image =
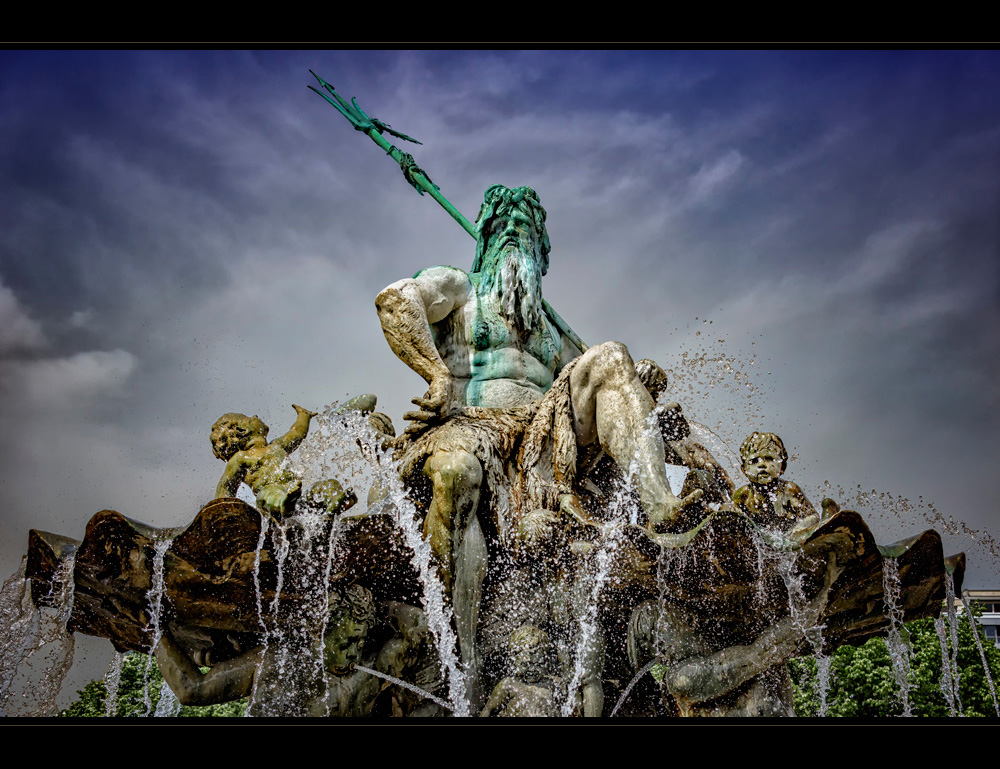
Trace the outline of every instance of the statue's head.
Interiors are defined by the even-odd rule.
[[[529,187],[510,188],[496,183],[486,190],[483,203],[476,221],[477,250],[471,273],[482,271],[487,252],[498,246],[505,232],[521,228],[534,241],[533,254],[538,261],[542,275],[547,273],[549,261],[550,243],[545,224],[546,214],[535,191]]]
[[[268,426],[256,415],[251,417],[238,413],[226,413],[213,424],[210,435],[213,452],[218,458],[227,461],[238,452],[246,449],[254,437],[266,438],[268,431]]]
[[[516,677],[528,682],[536,682],[552,672],[553,666],[556,660],[552,643],[547,633],[534,625],[526,624],[521,626],[511,634],[509,641],[513,666]]]
[[[330,608],[325,639],[325,662],[327,669],[336,674],[343,675],[350,671],[351,664],[358,662],[361,658],[366,637],[375,615],[374,599],[370,591],[361,585],[352,585],[342,592],[331,593],[329,597]]]
[[[471,273],[480,296],[492,298],[484,306],[497,313],[497,318],[519,333],[528,336],[544,326],[544,307],[542,297],[541,280],[548,267],[549,242],[545,227],[545,213],[535,192],[529,187],[510,188],[494,184],[485,193],[483,205],[476,223],[477,250]]]
[[[765,484],[775,480],[783,474],[787,466],[788,456],[787,452],[779,436],[773,433],[753,432],[743,443],[740,448],[743,472],[750,481],[759,484]]]

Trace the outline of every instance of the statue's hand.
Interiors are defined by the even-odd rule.
[[[652,532],[674,532],[695,525],[697,521],[692,523],[684,513],[688,508],[701,500],[704,494],[703,489],[696,489],[689,494],[681,498],[674,497],[666,502],[661,508],[650,512],[648,527]]]
[[[421,433],[434,424],[441,422],[448,415],[448,395],[450,388],[450,376],[442,376],[433,379],[425,396],[412,399],[412,403],[419,407],[420,411],[412,411],[404,414],[404,419],[413,423],[406,428],[405,433],[413,437]]]
[[[301,483],[296,483],[288,487],[277,483],[267,485],[261,489],[257,496],[257,504],[258,508],[274,516],[280,518],[292,512],[301,493]]]
[[[307,415],[311,418],[317,416],[317,412],[315,412],[295,404],[292,404],[293,409],[295,409],[298,415]]]

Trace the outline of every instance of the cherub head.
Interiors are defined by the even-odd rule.
[[[533,625],[525,624],[512,633],[509,640],[515,677],[530,683],[536,683],[551,672],[555,659],[554,650],[550,639],[547,633]]]
[[[258,416],[249,417],[240,413],[227,413],[218,419],[212,426],[210,438],[215,456],[224,461],[228,461],[238,452],[246,449],[253,437],[258,436],[263,439],[267,439],[268,427]]]
[[[763,485],[775,480],[783,474],[787,466],[788,454],[779,436],[773,433],[753,432],[741,445],[740,452],[743,462],[742,471],[751,482]]]
[[[346,589],[343,593],[331,593],[329,597],[330,609],[325,640],[325,661],[327,669],[339,675],[349,672],[351,665],[361,659],[365,640],[375,615],[374,599],[370,591],[363,586],[355,584]]]

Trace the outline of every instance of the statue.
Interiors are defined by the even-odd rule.
[[[366,648],[371,628],[376,621],[376,604],[370,591],[357,584],[344,590],[331,593],[329,614],[322,643],[323,671],[319,678],[297,687],[295,702],[283,702],[278,713],[270,712],[269,690],[274,690],[280,702],[285,685],[283,679],[290,674],[280,659],[288,651],[271,645],[259,646],[232,659],[217,663],[202,673],[169,635],[163,636],[156,650],[157,661],[164,679],[183,704],[200,705],[226,702],[256,694],[251,706],[250,715],[299,715],[315,717],[370,717],[378,697],[391,686],[386,680],[354,666],[362,664],[391,676],[422,678],[425,686],[440,687],[440,676],[436,676],[437,662],[422,610],[394,602],[387,607],[388,620],[394,635],[378,650]],[[417,703],[411,702],[407,715],[438,715],[441,708],[418,698]],[[401,714],[398,703],[394,703],[397,716]],[[303,697],[303,692],[312,692],[312,697]],[[423,676],[410,676],[418,670]]]
[[[559,717],[559,709],[555,706],[557,690],[562,682],[555,674],[557,663],[554,647],[545,632],[531,625],[524,625],[512,634],[509,640],[509,647],[512,657],[513,675],[504,678],[497,683],[480,715],[484,717],[530,717],[543,718]]]
[[[310,421],[317,413],[293,404],[297,417],[291,428],[282,436],[268,443],[266,439],[269,428],[258,416],[251,417],[238,413],[226,413],[213,424],[210,437],[214,455],[227,463],[216,491],[216,498],[235,497],[241,483],[248,485],[256,496],[258,509],[280,519],[293,511],[302,493],[301,480],[288,468],[287,457],[300,445],[307,435]],[[348,499],[353,499],[353,492],[344,490],[338,481],[331,479],[314,484],[306,497],[310,502],[331,510],[343,507]]]
[[[108,638],[117,649],[155,653],[167,682],[183,702],[212,703],[252,695],[251,713],[378,717],[478,713],[485,716],[611,715],[637,687],[629,707],[681,715],[786,715],[792,712],[785,658],[885,634],[897,621],[937,615],[948,583],[960,591],[965,556],[945,557],[936,531],[879,547],[860,515],[825,499],[820,517],[797,485],[783,478],[788,455],[776,434],[755,432],[740,448],[748,484],[737,490],[720,462],[697,441],[679,403],[657,404],[667,387],[666,373],[650,359],[635,362],[619,341],[588,347],[543,299],[541,285],[551,253],[544,207],[531,187],[489,186],[475,224],[464,218],[413,161],[382,134],[413,141],[345,100],[320,78],[321,95],[398,162],[409,184],[437,199],[477,242],[472,268],[432,267],[383,289],[375,303],[390,349],[428,383],[399,438],[372,395],[362,395],[329,414],[321,438],[337,431],[336,416],[351,408],[369,417],[364,437],[350,433],[368,464],[355,477],[321,481],[307,489],[287,458],[306,438],[315,413],[296,405],[296,421],[284,436],[267,443],[267,426],[257,417],[226,413],[211,429],[213,453],[227,463],[215,496],[184,529],[157,530],[109,509],[92,516],[82,541],[32,530],[25,573],[34,605],[48,607],[65,595],[66,629]],[[343,515],[358,499],[346,486],[373,478],[366,511]],[[689,467],[679,498],[667,482],[665,462]],[[257,509],[233,497],[241,482],[251,486]],[[436,697],[447,686],[450,704]]]
[[[545,226],[545,212],[534,189],[493,185],[486,191],[477,224],[477,254],[470,274],[453,267],[432,267],[381,291],[375,303],[386,339],[395,354],[428,382],[428,393],[413,401],[420,409],[404,415],[411,423],[404,435],[404,464],[407,470],[421,470],[431,480],[433,491],[425,523],[426,535],[439,562],[442,580],[451,586],[457,545],[477,508],[484,477],[494,495],[502,495],[503,478],[514,465],[524,477],[512,500],[494,499],[491,526],[506,543],[519,515],[536,508],[557,509],[572,495],[578,449],[596,443],[624,470],[637,461],[637,489],[649,520],[665,523],[677,517],[686,502],[673,495],[665,474],[663,440],[645,425],[655,406],[625,346],[614,341],[582,351],[547,316],[542,305],[541,278],[547,271],[550,246]],[[541,456],[548,446],[555,455],[546,468]],[[524,439],[519,458],[513,450]]]
[[[797,484],[782,478],[788,462],[788,454],[780,437],[773,433],[753,432],[741,445],[742,470],[750,482],[735,492],[733,502],[755,522],[761,527],[786,532],[792,529],[803,530],[819,524],[820,516]]]
[[[453,593],[460,647],[467,666],[475,666],[473,646],[489,540],[513,548],[520,517],[534,510],[563,511],[586,520],[575,490],[579,453],[593,447],[606,453],[624,476],[634,467],[636,491],[650,526],[667,529],[703,492],[697,489],[681,501],[672,493],[666,476],[664,439],[649,423],[655,404],[623,343],[610,342],[584,350],[552,320],[543,302],[541,281],[548,268],[550,245],[545,225],[546,213],[536,192],[529,187],[509,188],[499,184],[488,187],[475,227],[477,246],[470,273],[451,267],[432,267],[391,285],[378,294],[376,306],[385,337],[394,353],[428,383],[428,392],[412,401],[420,409],[403,415],[411,423],[398,443],[404,481],[412,488],[431,487],[423,526],[447,593],[453,592],[457,570],[469,575]],[[486,495],[491,504],[479,506]]]

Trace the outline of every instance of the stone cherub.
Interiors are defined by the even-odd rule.
[[[497,683],[480,715],[484,717],[559,717],[560,713],[556,701],[561,682],[554,672],[559,668],[555,650],[546,632],[530,624],[524,624],[510,635],[510,643],[514,674],[504,678]]]
[[[239,413],[226,413],[213,424],[210,436],[214,455],[228,463],[216,489],[216,497],[234,497],[241,483],[246,483],[256,496],[257,506],[261,511],[279,518],[289,515],[302,495],[302,481],[287,463],[288,456],[297,449],[307,435],[311,419],[317,413],[293,404],[297,416],[292,426],[285,434],[269,443],[267,437],[269,427],[257,416],[249,416]],[[351,490],[345,490],[337,480],[329,479],[313,485],[306,496],[309,502],[330,512],[346,509],[357,500]]]
[[[787,467],[788,455],[781,439],[774,433],[753,432],[741,445],[742,470],[750,482],[736,491],[733,497],[734,504],[760,526],[764,528],[785,531],[808,528],[819,522],[820,516],[797,484],[781,477]]]

